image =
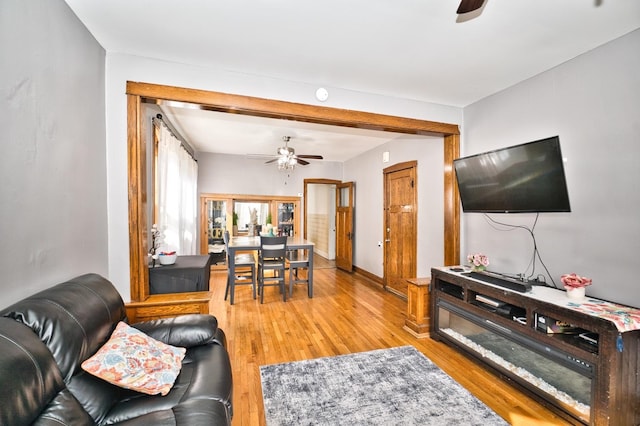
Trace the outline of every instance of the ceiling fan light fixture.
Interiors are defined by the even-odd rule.
[[[310,164],[306,159],[322,160],[324,156],[318,155],[296,155],[294,148],[287,146],[291,138],[290,136],[283,136],[284,146],[276,148],[276,155],[272,156],[273,158],[265,162],[265,164],[276,164],[279,170],[284,171],[291,171],[298,165],[304,166]]]
[[[280,170],[293,170],[296,164],[296,160],[294,157],[290,156],[284,156],[279,158],[278,158],[277,162],[279,171]]]

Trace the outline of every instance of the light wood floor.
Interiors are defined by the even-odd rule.
[[[357,274],[350,274],[334,269],[314,269],[314,298],[308,299],[305,286],[295,287],[293,298],[283,302],[276,287],[266,288],[264,304],[252,299],[250,286],[237,287],[234,306],[223,300],[226,272],[216,271],[211,273],[211,287],[213,296],[210,307],[227,336],[234,377],[234,412],[233,425],[265,425],[259,370],[259,366],[270,364],[408,345],[413,345],[469,391],[513,425],[563,425],[568,424],[550,411],[497,378],[446,345],[428,338],[416,339],[402,328],[405,320],[406,302],[395,295],[382,290],[380,286]]]

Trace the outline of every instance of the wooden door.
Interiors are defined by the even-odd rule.
[[[417,248],[417,203],[416,172],[417,162],[408,162],[389,167],[384,170],[384,182],[385,190],[384,194],[385,226],[384,232],[385,236],[384,255],[384,284],[386,289],[407,296],[407,279],[416,278],[417,262],[416,256]]]
[[[353,268],[353,221],[354,197],[354,182],[345,182],[336,185],[336,267],[346,271],[351,272]]]

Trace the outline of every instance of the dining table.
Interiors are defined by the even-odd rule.
[[[229,263],[229,277],[235,277],[235,265],[233,261],[238,251],[256,251],[260,249],[260,236],[234,236],[230,238],[227,248]],[[313,257],[314,243],[303,238],[294,236],[295,237],[287,237],[286,250],[296,250],[303,249],[308,251],[309,266],[308,271],[309,288],[313,288]],[[230,293],[230,303],[233,305],[234,292]]]

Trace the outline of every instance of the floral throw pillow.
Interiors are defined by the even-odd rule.
[[[94,355],[83,362],[81,366],[87,372],[117,386],[147,394],[153,395],[157,394],[166,395],[173,385],[181,369],[186,349],[168,345],[152,338],[123,322],[119,322],[110,338]]]

